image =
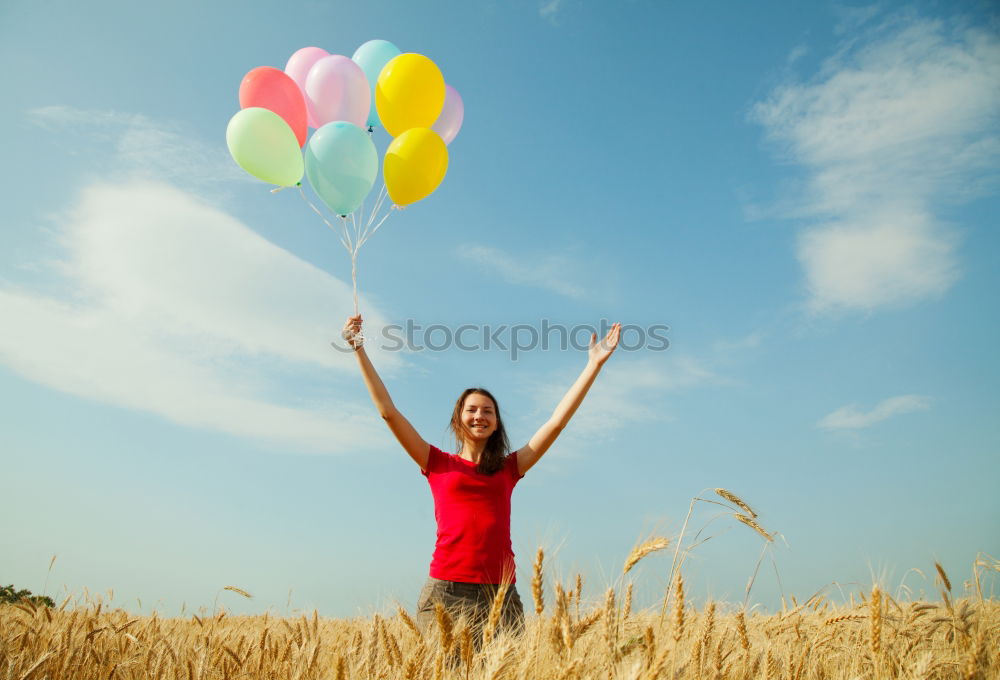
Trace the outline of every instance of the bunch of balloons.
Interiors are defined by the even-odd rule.
[[[379,160],[371,133],[379,123],[394,138],[385,153],[382,167],[386,193],[396,206],[405,206],[425,198],[439,186],[448,168],[447,144],[456,137],[465,115],[462,99],[454,88],[446,84],[438,66],[425,55],[402,52],[386,40],[370,40],[359,47],[351,58],[330,53],[318,47],[305,47],[292,54],[283,71],[266,65],[251,70],[243,79],[239,91],[240,111],[229,121],[226,136],[231,155],[242,168],[259,179],[282,186],[298,186],[304,173],[316,193],[336,215],[349,216],[364,203],[378,176]],[[308,127],[316,130],[308,137]]]

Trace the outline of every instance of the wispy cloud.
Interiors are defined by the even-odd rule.
[[[542,18],[554,23],[560,10],[565,5],[565,0],[542,0],[542,1],[539,7],[539,13]]]
[[[806,183],[784,214],[813,222],[798,238],[797,256],[804,269],[811,312],[866,310],[912,303],[942,295],[960,275],[956,231],[937,216],[941,204],[968,201],[996,184],[1000,144],[996,123],[1000,104],[1000,38],[988,31],[963,24],[910,18],[892,18],[849,40],[811,82],[791,82],[777,88],[753,109],[753,115],[790,161],[806,169]],[[872,18],[854,13],[844,21],[859,22]]]
[[[743,336],[733,339],[724,339],[714,342],[712,346],[716,352],[724,355],[741,353],[759,348],[767,335],[764,331],[759,330],[755,330]]]
[[[668,352],[660,352],[627,361],[617,361],[611,370],[604,371],[573,419],[572,425],[561,438],[572,443],[566,449],[603,440],[622,430],[645,422],[668,421],[672,419],[668,405],[669,396],[687,389],[724,381],[701,361],[692,357],[673,355]],[[536,408],[535,417],[547,417],[559,402],[572,381],[549,379],[541,382],[534,383],[528,391],[535,396]]]
[[[46,296],[14,288],[0,289],[0,313],[7,329],[0,337],[0,361],[23,376],[61,391],[112,404],[155,413],[180,424],[264,439],[296,450],[339,451],[370,447],[381,438],[362,405],[354,406],[309,383],[309,373],[323,372],[327,381],[352,369],[351,358],[328,347],[341,325],[329,310],[351,308],[351,291],[347,285],[267,241],[234,218],[167,184],[137,182],[89,186],[63,223],[61,235],[66,254],[58,269],[70,292],[62,296]],[[273,393],[291,376],[299,376],[305,393],[288,398]],[[372,326],[381,325],[380,315],[368,305]],[[399,362],[391,355],[378,360],[390,366]]]
[[[857,405],[853,404],[842,407],[823,417],[816,425],[822,429],[835,430],[852,430],[866,428],[895,416],[929,409],[931,401],[928,397],[919,395],[903,395],[886,399],[867,412],[860,409]]]
[[[581,264],[568,257],[561,255],[550,255],[529,257],[523,254],[515,255],[494,247],[471,244],[464,244],[455,251],[458,256],[474,264],[480,269],[491,272],[511,284],[543,289],[570,298],[581,299],[587,296],[588,292],[580,282],[583,277]]]
[[[207,145],[175,123],[153,120],[144,115],[108,110],[81,109],[67,106],[45,106],[29,110],[27,115],[30,122],[59,134],[73,134],[76,148],[84,148],[88,143],[100,146],[99,162],[95,163],[105,179],[159,179],[181,187],[205,190],[208,186],[214,190],[236,182],[256,182],[253,178],[238,167],[221,144]]]
[[[834,30],[836,34],[841,35],[856,31],[864,27],[864,25],[876,18],[883,9],[877,4],[858,6],[852,6],[836,3],[831,6],[831,10],[837,20]]]

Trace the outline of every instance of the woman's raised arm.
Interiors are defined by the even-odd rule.
[[[343,337],[354,349],[363,378],[372,400],[380,415],[403,448],[423,471],[427,469],[429,453],[429,444],[423,439],[412,425],[396,408],[388,392],[363,347],[361,336],[362,318],[358,315],[348,318],[343,331]]]
[[[548,449],[566,426],[582,402],[602,367],[617,347],[620,333],[620,323],[615,323],[605,338],[598,342],[596,334],[592,334],[587,365],[559,403],[550,418],[531,438],[528,444],[517,451],[518,471],[522,475],[535,464]]]

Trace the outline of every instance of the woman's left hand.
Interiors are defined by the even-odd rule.
[[[606,336],[598,343],[596,333],[592,334],[589,350],[588,360],[600,367],[605,363],[617,347],[619,340],[621,324],[617,321],[611,328]]]
[[[621,323],[615,323],[605,337],[598,343],[596,332],[592,334],[588,354],[588,364],[557,406],[551,418],[535,433],[526,446],[517,451],[518,472],[522,475],[535,464],[548,449],[567,425],[586,395],[603,365],[617,348],[621,330]]]

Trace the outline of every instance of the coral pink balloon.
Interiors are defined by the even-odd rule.
[[[305,93],[314,113],[316,122],[321,126],[334,121],[347,121],[364,128],[369,114],[371,103],[371,95],[368,82],[361,67],[348,57],[341,55],[330,55],[319,60],[313,65],[306,79]]]
[[[464,104],[458,92],[451,85],[445,85],[445,98],[442,111],[437,120],[431,127],[443,140],[446,144],[450,144],[456,136],[461,128],[464,117]]]
[[[330,55],[327,51],[318,47],[304,47],[295,52],[289,59],[285,68],[285,73],[297,83],[306,101],[309,127],[317,128],[321,126],[316,121],[305,93],[305,85],[308,74],[313,65],[319,60]]]
[[[242,81],[239,92],[240,109],[255,107],[267,109],[277,114],[287,123],[294,133],[300,148],[305,144],[307,133],[307,116],[305,100],[297,84],[285,73],[275,68],[262,66],[248,72]]]

